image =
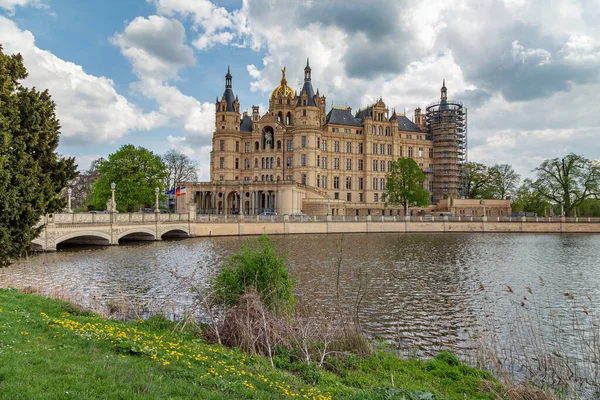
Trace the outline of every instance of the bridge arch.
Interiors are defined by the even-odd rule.
[[[172,226],[166,228],[162,231],[161,232],[161,238],[164,237],[188,237],[190,236],[188,227],[186,226]]]
[[[106,240],[106,243],[101,244],[107,245],[111,245],[111,238],[110,234],[100,231],[77,231],[75,232],[68,233],[56,239],[55,245],[65,242],[72,239],[82,239],[82,241],[87,239],[94,240],[102,239],[100,240]]]
[[[152,229],[148,228],[140,227],[135,227],[120,233],[117,237],[118,240],[124,239],[128,236],[138,236],[130,239],[137,240],[156,240],[156,231]],[[146,237],[149,235],[151,238]]]
[[[45,250],[45,243],[41,238],[37,238],[32,241],[32,250],[35,251],[40,251]]]

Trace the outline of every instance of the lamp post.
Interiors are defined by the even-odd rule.
[[[115,194],[116,186],[116,185],[113,181],[110,186],[111,188],[111,202],[109,212],[115,212],[116,210]]]
[[[68,200],[67,211],[68,213],[72,213],[71,205],[71,201],[72,189],[70,188],[67,189]]]
[[[155,212],[158,213],[160,212],[159,205],[159,193],[160,189],[157,187],[155,189],[155,199],[156,197],[155,206]]]

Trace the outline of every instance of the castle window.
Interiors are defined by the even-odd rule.
[[[264,156],[262,159],[262,169],[265,169],[266,168],[266,164]]]
[[[372,135],[375,135],[376,133],[376,129],[374,125],[372,128]]]
[[[429,149],[429,158],[433,158],[433,149]]]
[[[327,178],[326,176],[322,176],[322,188],[327,188]]]
[[[414,148],[410,147],[408,149],[408,157],[411,158],[413,157],[413,149]]]
[[[303,106],[306,106],[306,99],[304,99],[303,102]]]
[[[359,171],[363,171],[363,160],[361,159],[358,160],[358,165],[357,170]]]
[[[317,149],[320,148],[320,138],[317,138],[317,147],[316,145]]]
[[[322,164],[322,168],[327,168],[327,159],[326,157],[322,157],[321,160]]]
[[[258,158],[255,158],[255,168],[258,168]]]
[[[274,159],[272,156],[270,159],[270,164],[269,168],[271,169],[274,168]]]
[[[320,156],[317,155],[317,159],[316,162],[317,160],[316,164],[318,168],[320,165]]]
[[[377,145],[378,144],[374,143],[372,145],[372,154],[377,154]]]
[[[301,139],[301,146],[302,148],[306,148],[306,143],[307,141],[306,136],[302,136]]]
[[[385,171],[385,162],[384,160],[380,160],[380,171],[383,172]]]
[[[377,190],[377,178],[373,178],[372,181],[372,188],[373,190]]]
[[[287,105],[290,105],[290,100],[288,97],[287,101]],[[289,113],[288,114],[289,116]]]
[[[390,128],[388,127],[386,127],[385,134],[386,136],[390,136]]]
[[[352,195],[351,193],[347,193],[347,199],[345,199],[349,202],[352,201]]]
[[[291,140],[287,140],[287,151],[292,151],[293,147],[293,141]]]
[[[430,181],[429,184],[429,191],[432,192],[433,192],[433,181]]]
[[[220,151],[225,151],[225,140],[220,140]]]
[[[378,194],[376,193],[374,193],[374,202],[378,202],[379,198],[378,199]]]
[[[223,113],[225,111],[225,107],[226,106],[222,105],[221,110]]]
[[[352,170],[352,160],[350,159],[346,159],[346,170]]]
[[[401,145],[399,148],[399,157],[402,157],[403,153],[403,150]]]
[[[322,151],[327,151],[327,142],[326,140],[322,140],[322,144],[321,142],[322,147]]]
[[[391,144],[388,144],[387,147],[387,153],[388,155],[392,155],[392,148],[393,148]]]
[[[351,190],[352,188],[352,178],[350,177],[346,177],[346,186],[345,186],[347,190]]]
[[[372,170],[376,172],[378,167],[378,163],[377,160],[373,160],[372,163]]]
[[[281,142],[279,139],[277,142],[277,150],[281,150]]]
[[[302,154],[301,157],[301,166],[306,166],[306,154]]]
[[[282,99],[279,99],[279,104],[282,104]]]
[[[306,116],[306,109],[303,109],[303,116]]]
[[[278,156],[277,161],[277,167],[280,167],[281,165],[281,160]]]
[[[346,142],[346,153],[351,153],[352,151],[352,143],[350,142]]]
[[[222,115],[222,120],[224,123],[225,119],[225,115]]]
[[[339,170],[339,158],[334,158],[334,168],[335,170]]]
[[[321,176],[319,175],[317,175],[317,187],[320,187],[321,180]]]
[[[339,176],[338,178],[337,176],[333,178],[333,188],[335,189],[339,189]]]
[[[334,141],[334,152],[339,152],[340,146],[340,142],[338,141]]]
[[[392,172],[392,161],[388,161],[387,164],[387,170],[388,172]]]
[[[258,151],[259,149],[259,143],[257,140],[255,143],[255,151]]]
[[[286,125],[291,125],[292,121],[291,113],[289,111],[286,115]],[[288,105],[289,103],[289,98],[288,100]]]
[[[250,142],[245,142],[245,152],[248,153],[250,152]]]
[[[381,178],[380,181],[380,190],[383,190],[381,191],[385,190],[385,179]]]
[[[360,177],[358,179],[357,185],[358,183],[358,189],[361,190],[363,189],[363,179],[364,178]]]
[[[383,135],[383,127],[380,126],[378,132],[379,135]]]
[[[360,143],[358,145],[358,152],[359,154],[363,154],[363,145],[364,144]]]
[[[301,177],[301,182],[304,186],[305,184],[306,186],[307,182],[306,174],[302,174]]]
[[[334,194],[334,199],[337,200],[339,199],[339,193],[337,192],[335,193]]]
[[[239,152],[239,141],[236,141],[236,152]]]
[[[421,158],[423,157],[423,152],[424,154],[423,148],[419,148],[418,153],[418,157]]]
[[[245,170],[249,170],[250,168],[250,161],[249,159],[245,159]]]
[[[358,201],[361,202],[363,202],[363,193],[359,193],[359,197]],[[359,210],[357,208],[356,213],[357,216],[359,211]]]
[[[239,169],[239,160],[237,157],[235,160],[235,169]]]
[[[225,159],[224,157],[220,157],[219,166],[221,169],[225,168]]]
[[[287,168],[292,168],[293,164],[293,159],[292,157],[288,157],[287,160]]]
[[[380,145],[380,154],[383,155],[385,154],[385,146],[382,142]]]

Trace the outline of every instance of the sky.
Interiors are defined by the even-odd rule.
[[[143,146],[160,155],[174,148],[199,161],[199,179],[208,180],[210,147],[215,121],[215,99],[222,97],[228,65],[233,76],[233,90],[239,97],[242,111],[258,104],[264,114],[271,91],[279,84],[283,66],[290,86],[300,89],[306,58],[310,58],[313,86],[327,97],[327,107],[348,105],[355,111],[382,96],[387,105],[412,117],[413,110],[439,100],[441,83],[444,78],[450,99],[460,100],[468,110],[468,161],[511,164],[523,177],[533,176],[532,170],[544,160],[575,152],[593,160],[600,157],[600,0],[462,0],[394,1],[309,0],[0,0],[0,41],[6,54],[22,53],[29,75],[23,85],[50,90],[61,125],[60,155],[75,156],[81,170],[88,168],[91,161],[115,152],[124,144]]]

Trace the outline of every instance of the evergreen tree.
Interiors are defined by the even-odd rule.
[[[111,195],[111,182],[116,184],[115,198],[118,210],[124,212],[136,211],[143,207],[154,207],[155,199],[155,188],[166,189],[162,187],[167,174],[165,166],[160,156],[155,154],[147,149],[129,144],[123,146],[98,166],[99,177],[92,185],[90,191],[90,206],[97,210],[104,210]]]
[[[429,204],[429,192],[421,186],[426,179],[425,175],[413,158],[401,158],[396,161],[392,162],[392,171],[386,175],[386,191],[384,195],[386,199],[386,205],[402,205],[406,216],[409,206],[425,206]]]
[[[43,228],[38,225],[43,214],[57,212],[65,206],[65,200],[58,195],[76,175],[75,159],[60,157],[55,151],[59,143],[60,126],[55,114],[55,105],[47,91],[40,92],[36,90],[23,87],[20,82],[28,76],[21,55],[5,55],[0,45],[0,266],[6,266],[11,260],[28,252],[31,248],[31,242]]]

